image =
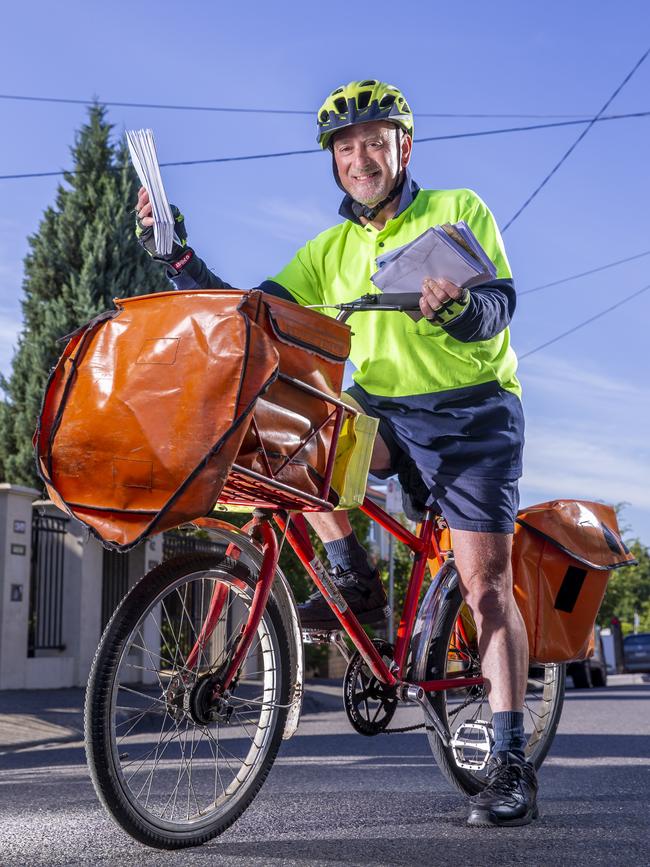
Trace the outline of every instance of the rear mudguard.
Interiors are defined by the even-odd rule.
[[[290,669],[290,706],[282,739],[289,739],[297,730],[301,713],[304,688],[304,674],[302,633],[295,598],[287,579],[281,570],[277,568],[271,592],[277,604],[283,620],[289,643]],[[217,528],[201,526],[201,530],[206,530],[212,540],[228,545],[233,544],[241,553],[238,559],[254,573],[258,573],[262,563],[262,553],[252,540],[233,525],[231,531],[223,526],[224,522],[220,521],[221,527]]]
[[[458,574],[452,557],[445,562],[433,578],[419,610],[411,639],[410,653],[413,664],[413,680],[417,682],[427,680],[428,651],[434,630],[437,624],[439,611],[443,602],[458,586]]]

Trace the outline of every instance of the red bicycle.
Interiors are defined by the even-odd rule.
[[[445,522],[429,510],[414,534],[366,497],[361,509],[413,552],[413,564],[394,646],[382,639],[370,638],[348,607],[313,548],[302,511],[332,509],[327,497],[330,478],[324,480],[320,496],[302,500],[288,485],[270,485],[249,470],[234,465],[227,501],[251,503],[257,482],[265,487],[252,519],[242,530],[211,516],[196,522],[220,545],[216,552],[181,556],[155,567],[128,593],[105,630],[92,667],[86,701],[86,737],[89,766],[98,796],[115,820],[133,837],[153,847],[178,848],[202,844],[227,829],[247,808],[265,781],[283,739],[291,738],[298,726],[303,696],[303,637],[291,588],[278,566],[279,550],[286,540],[341,622],[338,631],[305,633],[304,641],[335,643],[348,659],[342,698],[351,726],[367,737],[387,731],[400,704],[419,704],[435,761],[447,779],[465,795],[481,790],[492,739],[489,710],[473,618],[462,600],[452,551],[444,543]],[[529,670],[525,709],[528,759],[539,768],[550,747],[562,712],[565,665],[537,664]],[[340,430],[342,414],[356,412],[330,395],[322,395],[333,407],[333,424]],[[421,601],[427,564],[433,565],[431,582]]]

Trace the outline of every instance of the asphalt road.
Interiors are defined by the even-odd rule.
[[[650,865],[650,676],[613,676],[607,689],[568,690],[559,732],[541,774],[540,821],[521,829],[472,829],[465,826],[465,803],[446,783],[431,758],[425,736],[419,733],[364,738],[352,732],[331,688],[313,694],[301,725],[298,734],[283,746],[271,774],[254,803],[232,829],[202,848],[173,853],[151,850],[135,842],[114,825],[98,804],[84,762],[83,746],[78,735],[80,690],[36,694],[0,693],[0,862],[4,865],[247,865],[424,865],[641,865]],[[404,711],[396,725],[415,721],[416,710]]]

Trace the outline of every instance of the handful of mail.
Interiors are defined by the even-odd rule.
[[[180,242],[174,231],[174,220],[164,187],[160,171],[154,137],[151,128],[142,130],[126,130],[125,134],[132,162],[142,184],[148,191],[152,207],[155,248],[159,255],[169,255],[172,250],[173,241]]]
[[[400,302],[404,303],[411,294],[415,307],[420,294],[422,282],[425,277],[448,280],[459,287],[470,288],[496,278],[496,268],[467,224],[463,221],[457,223],[440,225],[430,228],[412,242],[381,255],[376,260],[378,270],[371,277],[372,282],[384,293],[400,296]]]

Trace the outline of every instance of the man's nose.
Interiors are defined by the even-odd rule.
[[[363,168],[373,164],[368,153],[365,149],[360,147],[356,149],[353,155],[353,162],[356,168]]]

